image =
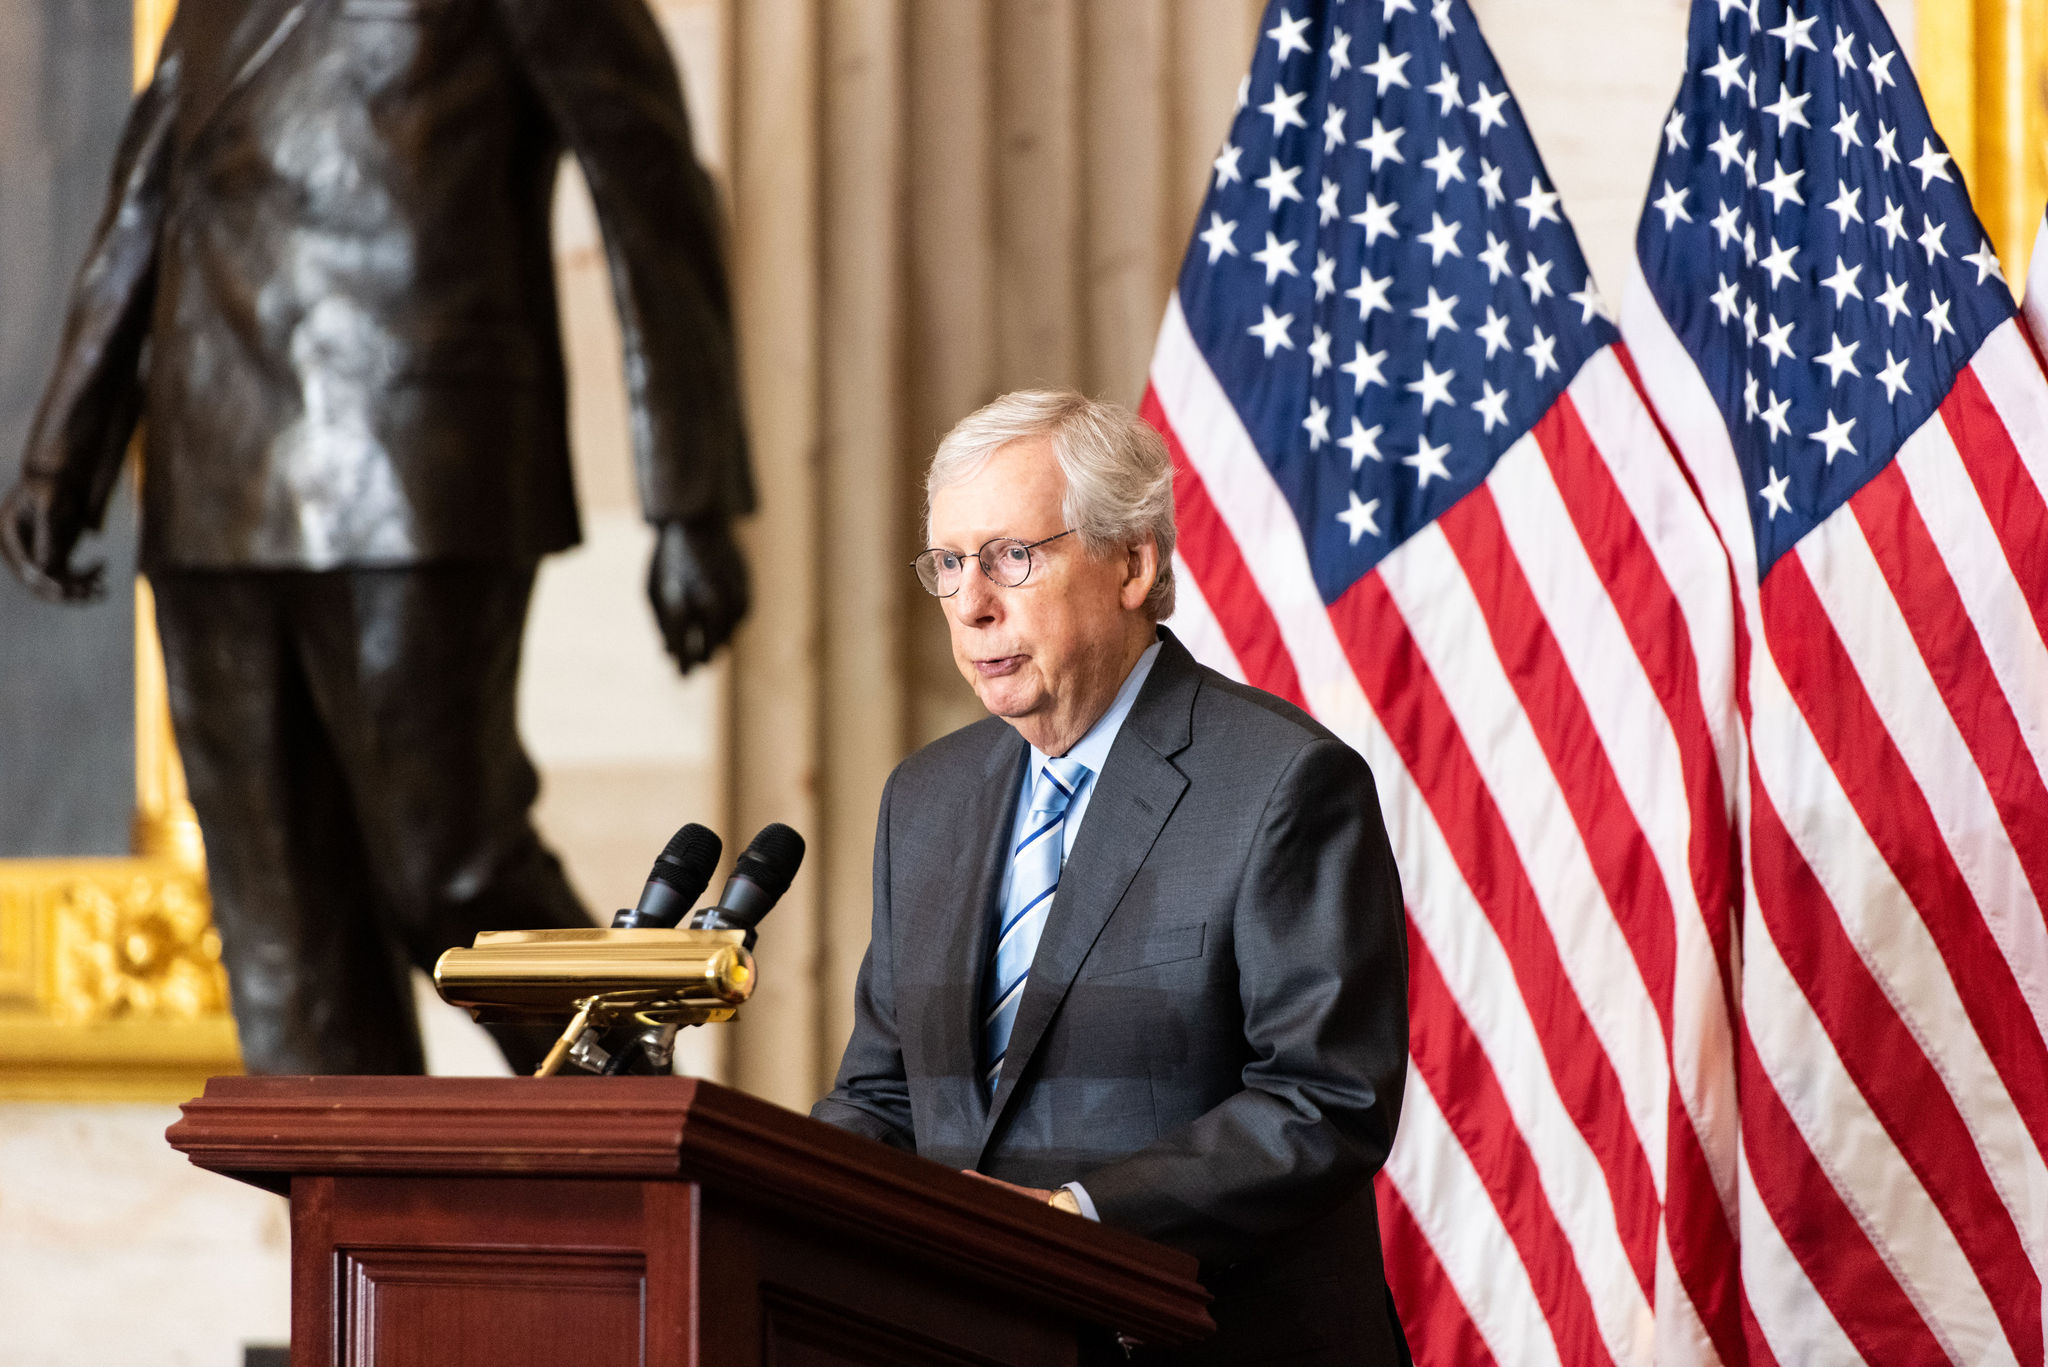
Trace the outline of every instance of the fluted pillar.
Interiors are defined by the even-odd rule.
[[[1215,146],[1226,130],[1261,8],[1254,0],[725,0],[734,285],[763,508],[746,531],[757,587],[754,615],[734,649],[730,695],[730,833],[739,840],[770,819],[798,826],[811,846],[803,875],[762,930],[762,988],[732,1031],[728,1077],[787,1106],[807,1106],[828,1083],[851,1023],[853,977],[868,939],[873,818],[886,773],[913,747],[983,714],[952,666],[940,610],[917,589],[907,563],[922,544],[920,474],[938,435],[972,408],[1011,388],[1055,383],[1134,403]]]

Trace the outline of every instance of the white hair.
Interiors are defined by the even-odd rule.
[[[1143,607],[1154,623],[1171,616],[1176,601],[1172,564],[1175,536],[1172,464],[1163,439],[1152,427],[1126,409],[1067,390],[1025,390],[1003,395],[960,421],[939,443],[927,471],[925,515],[928,530],[932,495],[973,477],[996,451],[1014,441],[1047,438],[1067,483],[1062,508],[1065,526],[1074,530],[1089,553],[1100,556],[1148,539],[1157,547],[1157,573]]]

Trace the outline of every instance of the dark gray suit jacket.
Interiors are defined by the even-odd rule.
[[[694,154],[675,68],[645,0],[181,0],[152,82],[134,103],[109,197],[74,291],[64,342],[25,455],[25,470],[54,477],[64,501],[96,524],[139,417],[147,420],[143,558],[148,568],[332,569],[460,558],[529,561],[577,540],[550,234],[553,186],[564,147],[576,153],[603,227],[619,314],[643,504],[651,521],[743,512],[753,505],[713,187]]]
[[[1404,1355],[1385,1286],[1371,1181],[1394,1139],[1407,1045],[1403,902],[1370,771],[1357,754],[1297,708],[1200,666],[1168,632],[1162,650],[1106,761],[1062,877],[992,1101],[985,1099],[976,1039],[996,896],[1027,747],[1011,726],[993,717],[932,743],[899,766],[886,788],[877,829],[873,937],[858,980],[855,1026],[834,1090],[813,1109],[817,1117],[944,1163],[1042,1189],[1081,1180],[1104,1221],[1198,1254],[1216,1302],[1217,1339],[1162,1361],[1380,1363]]]

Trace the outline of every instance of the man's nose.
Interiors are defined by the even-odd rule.
[[[976,564],[969,563],[964,566],[959,590],[949,600],[953,614],[964,625],[984,624],[995,616],[998,604],[998,591]]]

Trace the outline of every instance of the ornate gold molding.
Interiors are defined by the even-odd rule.
[[[1916,6],[1914,66],[1936,126],[1948,144],[2016,294],[2020,291],[2048,196],[2048,0],[1923,0]]]
[[[203,874],[159,858],[11,861],[0,870],[0,1099],[185,1099],[212,1074],[239,1071],[239,1057]]]
[[[148,583],[138,578],[134,603],[136,799],[132,858],[0,861],[0,1098],[184,1100],[200,1089],[206,1076],[241,1070],[217,936],[211,924],[202,844],[173,739],[162,658]],[[135,0],[136,83],[145,83],[176,0]]]

